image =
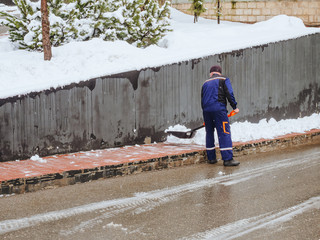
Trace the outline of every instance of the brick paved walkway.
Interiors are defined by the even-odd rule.
[[[189,152],[193,152],[201,150],[204,150],[204,147],[199,145],[179,145],[160,143],[155,144],[131,146],[84,152],[80,152],[68,154],[56,155],[34,160],[28,159],[30,160],[4,162],[0,163],[0,181],[4,181],[19,178],[33,177],[47,174],[60,173],[72,170],[86,169],[90,169],[102,166],[119,165],[119,164],[142,161],[173,155],[178,155]]]
[[[156,144],[139,145],[108,149],[57,155],[40,158],[18,161],[0,162],[0,181],[1,185],[0,194],[7,193],[19,193],[38,190],[45,187],[55,185],[61,186],[108,177],[130,174],[135,172],[152,170],[205,162],[205,147],[200,145],[173,144],[167,143],[154,143]],[[316,129],[302,134],[290,134],[273,139],[263,139],[247,142],[237,142],[233,144],[235,156],[262,151],[270,151],[298,144],[309,143],[320,139],[320,129]],[[59,179],[59,184],[56,183]],[[31,184],[34,187],[30,188]],[[61,180],[64,180],[62,184]]]

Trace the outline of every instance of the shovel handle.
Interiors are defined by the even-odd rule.
[[[200,126],[191,130],[191,132],[193,132],[202,128],[206,126],[204,124]]]
[[[231,117],[237,114],[239,112],[235,112],[235,110],[233,110],[229,113],[228,117]]]
[[[200,126],[195,128],[190,131],[191,133],[200,129],[204,127],[205,127],[205,123],[202,123],[204,124]],[[233,109],[228,116],[229,117],[231,117],[237,114],[239,112],[235,112]]]

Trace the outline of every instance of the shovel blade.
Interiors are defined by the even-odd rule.
[[[167,133],[179,138],[192,138],[194,135],[195,131],[189,131],[185,132],[177,131],[168,131]]]

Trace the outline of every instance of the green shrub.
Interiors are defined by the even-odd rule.
[[[53,46],[58,46],[73,41],[85,41],[94,38],[101,38],[107,41],[124,40],[139,47],[145,47],[158,42],[170,29],[169,13],[169,2],[166,2],[161,8],[156,0],[71,0],[66,3],[62,0],[47,0],[49,14],[50,28],[50,41]],[[19,17],[0,11],[0,15],[6,18],[0,21],[0,25],[6,25],[9,29],[9,39],[16,44],[18,48],[22,49],[42,51],[42,29],[41,22],[40,1],[36,2],[32,2],[29,0],[13,0],[20,13]]]

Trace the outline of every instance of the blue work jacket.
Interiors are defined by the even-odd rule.
[[[233,109],[237,109],[237,103],[234,96],[233,91],[231,84],[230,79],[224,76],[216,74],[215,73],[212,77],[205,81],[202,87],[201,94],[201,103],[203,111],[215,111],[226,110],[227,104],[227,99]]]

